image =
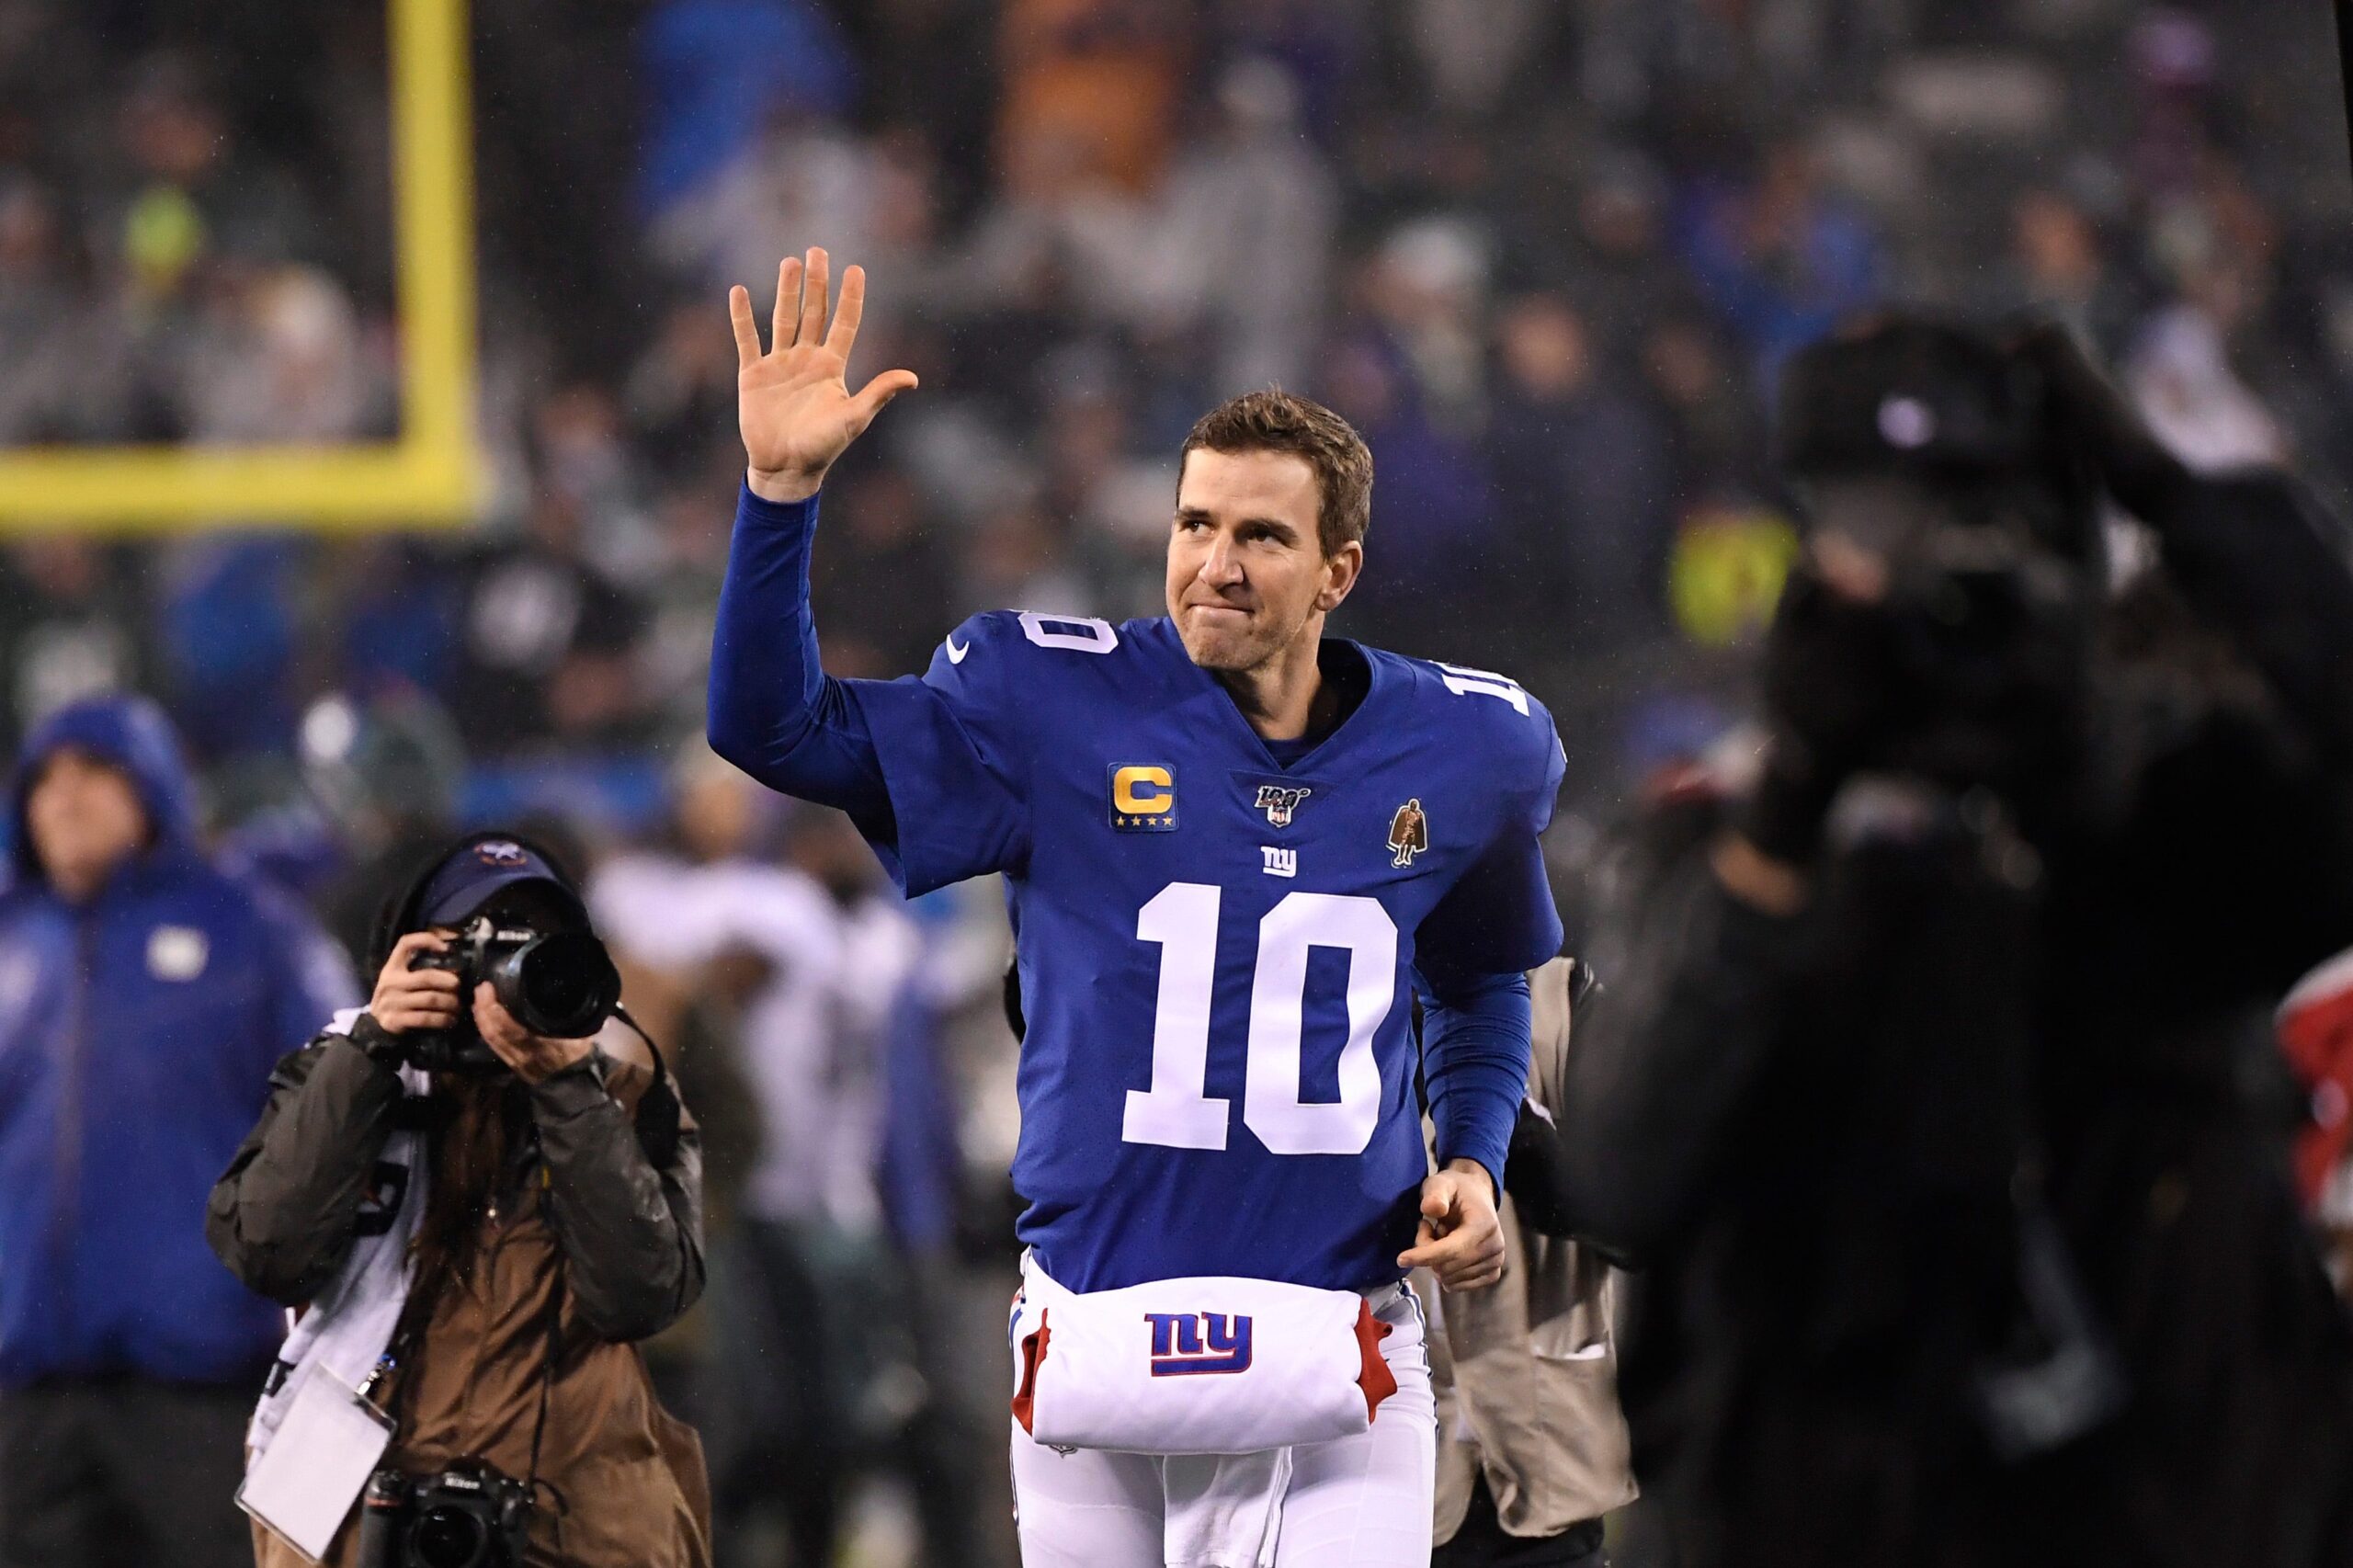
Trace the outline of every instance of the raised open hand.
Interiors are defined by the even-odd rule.
[[[892,369],[876,376],[853,396],[847,390],[845,372],[862,316],[866,275],[853,265],[843,275],[839,306],[827,331],[829,257],[823,248],[812,248],[803,258],[787,258],[780,265],[769,350],[763,354],[747,290],[739,285],[730,291],[730,310],[739,359],[739,428],[747,452],[749,487],[765,500],[792,502],[815,494],[828,469],[894,396],[919,384],[912,371]]]

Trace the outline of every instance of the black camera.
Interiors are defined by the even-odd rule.
[[[459,975],[461,1008],[468,1006],[478,983],[488,983],[499,1002],[527,1030],[548,1039],[577,1039],[594,1035],[616,1009],[620,989],[620,977],[603,944],[588,930],[573,928],[543,931],[516,920],[481,914],[467,923],[445,949],[418,952],[410,968],[447,970]],[[494,1072],[504,1065],[469,1025],[449,1030],[418,1031],[403,1037],[408,1061],[428,1071]]]
[[[1812,521],[1880,563],[1884,590],[1868,613],[1876,625],[1877,677],[1896,699],[1906,722],[1872,763],[1961,785],[2005,787],[2048,770],[2067,745],[2088,671],[2099,570],[2097,489],[2065,439],[2052,387],[2028,356],[1985,333],[1925,318],[1892,317],[1810,347],[1793,358],[1782,381],[1778,438],[1781,467],[1805,493]]]
[[[377,1471],[363,1494],[357,1560],[360,1568],[520,1568],[525,1562],[533,1502],[529,1485],[507,1477],[483,1460],[460,1460],[435,1476],[411,1477],[392,1468]]]

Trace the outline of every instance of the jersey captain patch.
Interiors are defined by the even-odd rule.
[[[1173,768],[1158,765],[1115,765],[1109,769],[1110,824],[1116,830],[1125,832],[1172,832],[1176,824]]]

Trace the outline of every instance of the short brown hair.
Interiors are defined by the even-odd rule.
[[[1184,458],[1196,449],[1229,453],[1265,450],[1295,455],[1304,460],[1314,472],[1319,490],[1318,533],[1321,551],[1328,558],[1349,541],[1361,541],[1369,529],[1374,461],[1365,442],[1344,418],[1321,404],[1275,388],[1235,396],[1202,415],[1192,427],[1180,450],[1180,475]]]

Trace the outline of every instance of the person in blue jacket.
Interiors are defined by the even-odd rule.
[[[211,1255],[203,1233],[207,1194],[263,1106],[273,1064],[358,997],[346,960],[305,914],[273,891],[215,868],[196,838],[191,782],[168,721],[144,699],[106,697],[61,709],[27,739],[11,797],[9,865],[0,890],[0,1568],[70,1568],[116,1560],[169,1568],[249,1562],[251,1540],[233,1499],[241,1477],[243,1424],[284,1328],[278,1310],[244,1290]]]

